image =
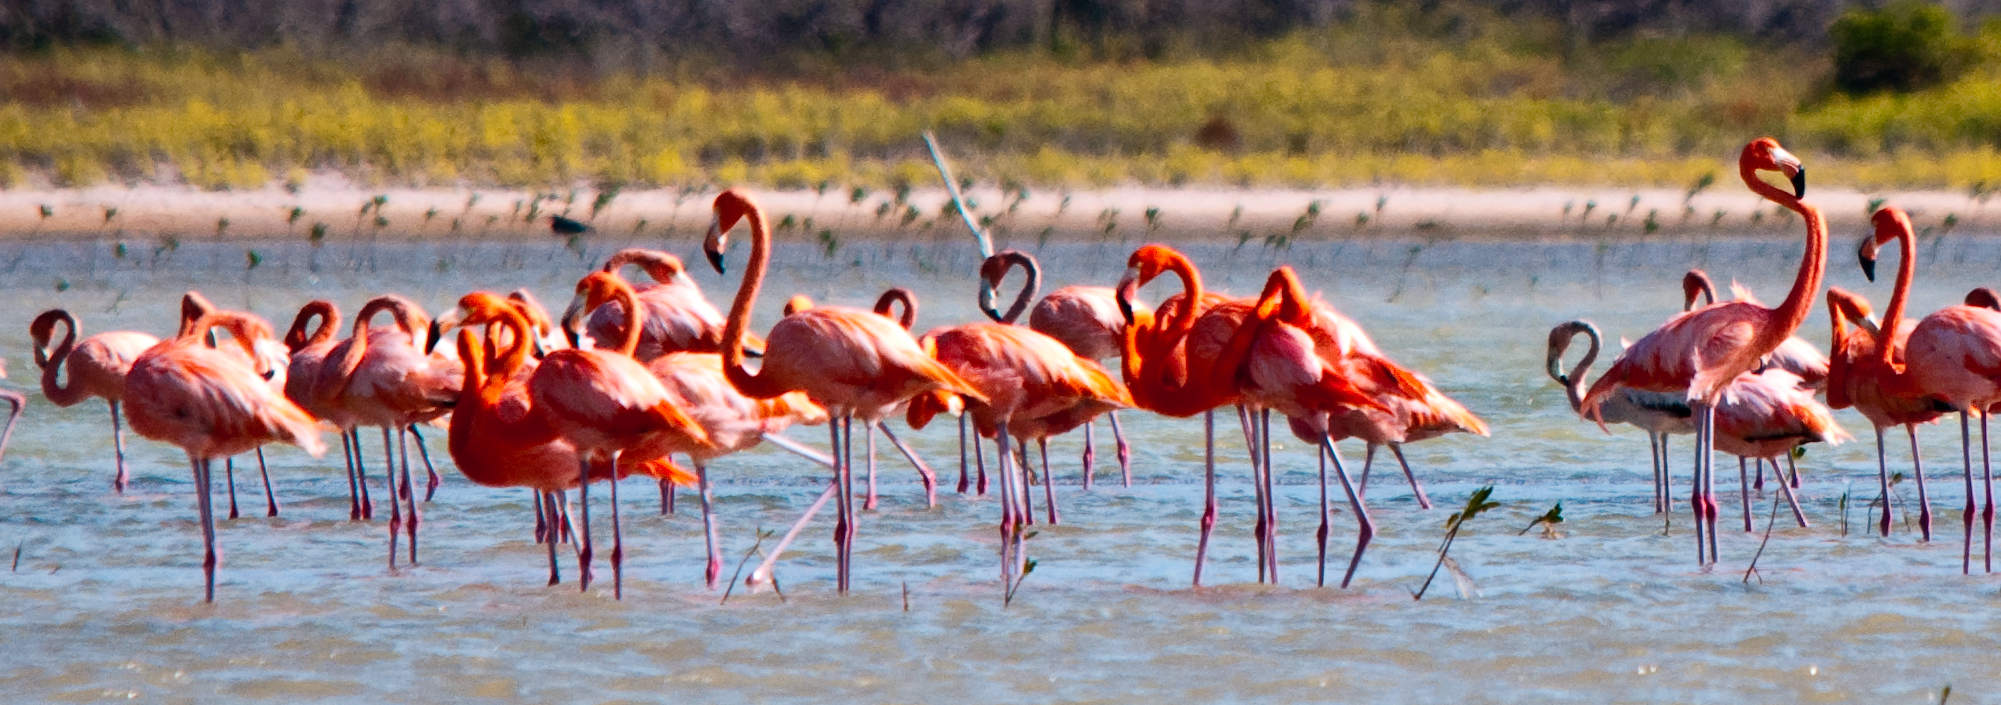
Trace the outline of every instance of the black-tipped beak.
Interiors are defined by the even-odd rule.
[[[1863,253],[1858,253],[1858,263],[1867,280],[1871,282],[1875,282],[1876,259]]]
[[[725,261],[723,253],[716,251],[705,251],[706,258],[714,270],[719,274],[727,274]]]
[[[1126,290],[1121,289],[1116,299],[1117,304],[1126,326],[1130,326],[1134,325],[1136,319],[1134,310]]]
[[[1803,198],[1806,187],[1806,172],[1804,166],[1800,166],[1792,175],[1790,179],[1794,189],[1796,198]]]
[[[439,322],[434,319],[429,325],[426,342],[423,349],[427,355],[431,353],[441,339],[443,332]]]

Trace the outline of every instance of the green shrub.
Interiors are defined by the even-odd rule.
[[[1960,33],[1950,12],[1943,7],[1909,0],[1901,0],[1880,10],[1853,9],[1843,14],[1829,29],[1834,45],[1835,84],[1849,94],[1863,94],[1886,90],[1907,92],[1947,82],[1972,64],[1978,52],[1973,41]]]

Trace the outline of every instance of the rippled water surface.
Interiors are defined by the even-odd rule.
[[[1678,305],[1678,274],[1695,264],[1781,299],[1799,255],[1796,235],[1763,238],[1531,243],[1385,237],[1300,242],[1284,253],[1228,242],[1189,246],[1215,288],[1250,294],[1273,264],[1289,261],[1404,364],[1422,371],[1493,424],[1493,438],[1454,436],[1411,445],[1407,454],[1440,508],[1421,510],[1397,472],[1376,472],[1369,503],[1381,530],[1350,589],[1314,588],[1317,488],[1312,452],[1289,440],[1279,448],[1280,586],[1256,585],[1247,465],[1234,423],[1221,424],[1221,512],[1204,589],[1188,587],[1201,497],[1200,421],[1128,415],[1135,450],[1133,486],[1121,488],[1105,433],[1094,491],[1080,491],[1075,437],[1051,444],[1064,524],[1041,527],[1028,546],[1038,565],[1011,607],[1001,607],[993,499],[950,493],[959,465],[950,423],[906,436],[947,478],[936,509],[928,509],[909,465],[884,457],[882,508],[861,518],[853,594],[834,595],[830,518],[817,519],[779,569],[786,597],[704,590],[701,521],[692,501],[663,517],[652,489],[634,481],[621,488],[628,561],[626,599],[614,602],[607,585],[545,587],[544,552],[533,544],[527,494],[474,487],[448,466],[440,430],[431,438],[447,482],[426,508],[420,566],[385,570],[385,521],[350,522],[339,458],[315,460],[287,447],[268,453],[283,514],[267,520],[253,471],[238,479],[245,516],[219,526],[225,557],[215,606],[200,603],[200,540],[186,460],[178,449],[131,438],[132,490],[111,494],[111,444],[102,403],[57,410],[35,393],[0,469],[0,548],[19,546],[18,565],[0,576],[0,690],[10,702],[854,702],[1249,701],[1930,702],[1950,683],[1957,702],[1990,699],[1996,689],[1997,579],[1960,576],[1958,448],[1947,425],[1925,429],[1941,540],[1925,545],[1907,524],[1886,540],[1864,533],[1876,480],[1867,422],[1847,411],[1839,417],[1862,442],[1811,448],[1802,462],[1808,530],[1779,521],[1749,583],[1743,577],[1762,537],[1742,532],[1734,480],[1727,486],[1719,566],[1696,570],[1683,514],[1666,534],[1650,506],[1644,436],[1628,428],[1607,437],[1575,418],[1540,367],[1549,326],[1576,316],[1595,319],[1612,338],[1641,336]],[[284,324],[307,297],[334,298],[348,311],[375,292],[402,291],[438,311],[468,289],[531,286],[556,305],[588,264],[559,244],[384,241],[365,248],[132,241],[121,259],[111,243],[0,244],[7,303],[0,313],[15,389],[34,384],[24,325],[41,308],[66,305],[92,330],[168,331],[178,293],[191,287]],[[887,285],[910,285],[924,296],[921,327],[972,318],[974,257],[963,239],[943,236],[782,247],[755,328],[768,328],[784,293],[859,304]],[[782,529],[819,493],[823,473],[775,450],[758,449],[712,468],[730,569],[760,529]],[[1992,280],[2001,253],[1986,236],[1958,234],[1924,245],[1914,311],[1931,311]],[[1054,284],[1115,280],[1136,241],[1085,244],[1059,236],[1039,250]],[[1452,507],[1488,483],[1501,507],[1472,521],[1453,549],[1471,594],[1446,579],[1414,603]],[[1829,281],[1885,301],[1888,286],[1861,281],[1843,233],[1832,247]],[[1516,533],[1558,501],[1567,520],[1555,537]],[[1343,559],[1354,539],[1353,515],[1337,505],[1331,552]],[[1818,306],[1803,335],[1824,346],[1828,323]],[[690,268],[715,299],[736,283]],[[689,236],[653,243],[700,261]],[[1690,444],[1677,436],[1671,462],[1683,478]],[[822,428],[795,428],[791,437],[824,446]],[[1773,498],[1754,496],[1761,531]],[[370,458],[380,458],[379,436],[364,434]],[[593,243],[593,261],[623,242]],[[1362,448],[1342,445],[1353,468]]]

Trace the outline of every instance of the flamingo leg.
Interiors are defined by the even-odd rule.
[[[557,526],[552,527],[553,535],[558,542],[572,545],[576,545],[576,537],[570,517],[570,504],[567,498],[567,490],[558,490],[553,494],[557,501],[556,512],[559,522]]]
[[[1042,468],[1046,507],[1048,522],[1052,526],[1060,524],[1060,515],[1053,489],[1053,480],[1048,463],[1046,438],[1037,438]]]
[[[1881,427],[1877,427],[1875,431],[1879,470],[1880,493],[1883,501],[1883,510],[1879,525],[1880,534],[1885,537],[1889,536],[1892,524],[1889,479],[1885,454],[1885,435]]]
[[[267,501],[267,517],[278,517],[278,507],[268,474],[267,466],[261,446],[254,450],[258,460],[260,473]]]
[[[1797,523],[1801,528],[1805,528],[1809,525],[1790,482],[1779,482],[1782,494],[1787,501]],[[1797,477],[1796,462],[1788,452],[1787,459],[1791,477]],[[1778,473],[1776,461],[1773,461],[1774,474]]]
[[[1764,489],[1765,468],[1761,458],[1755,465],[1755,480],[1752,488],[1762,493]]]
[[[981,497],[986,494],[988,487],[988,482],[985,468],[983,451],[981,447],[981,438],[977,432],[971,435],[973,454],[977,474],[976,483],[976,494]]]
[[[1648,435],[1650,447],[1650,463],[1652,467],[1653,493],[1653,504],[1655,513],[1659,514],[1665,511],[1662,500],[1661,469],[1661,435],[1650,431]]]
[[[722,566],[717,523],[712,513],[711,488],[705,463],[696,462],[695,466],[698,482],[698,494],[702,508],[707,564],[705,568],[705,583],[708,589],[713,590],[717,587]]]
[[[1972,528],[1976,507],[1976,494],[1973,482],[1971,463],[1970,430],[1967,412],[1962,409],[1959,416],[1961,429],[1966,497],[1963,513],[1964,535],[1963,566],[1963,574],[1970,574],[1970,567]]]
[[[788,546],[803,530],[805,526],[839,491],[839,482],[830,482],[820,497],[816,499],[778,542],[767,556],[745,581],[746,586],[753,587],[772,580],[774,565]],[[830,460],[825,464],[831,467],[835,464]]]
[[[1930,542],[1932,535],[1932,519],[1925,478],[1915,432],[1915,424],[1906,424],[1906,429],[1909,436],[1913,457],[1914,476],[1918,489],[1920,508],[1919,525],[1923,542]],[[1889,497],[1885,494],[1886,502]]]
[[[1659,471],[1655,481],[1658,497],[1657,502],[1662,508],[1660,512],[1663,518],[1663,536],[1668,535],[1671,525],[1672,510],[1671,489],[1672,480],[1668,465],[1669,455],[1667,442],[1668,434],[1662,433],[1658,435],[1660,440],[1659,445],[1658,463]]]
[[[1001,580],[1004,593],[1012,584],[1012,567],[1013,537],[1018,529],[1015,518],[1017,509],[1011,490],[1011,474],[1005,470],[1008,462],[1007,436],[1004,430],[996,434],[997,454],[997,470],[1002,497],[1000,502],[1002,515],[999,527],[1000,540]]]
[[[1094,431],[1095,420],[1085,422],[1083,427],[1084,443],[1082,458],[1082,485],[1083,491],[1090,491],[1093,486],[1093,476],[1095,456]]]
[[[1713,462],[1714,456],[1714,407],[1707,407],[1704,423],[1707,428],[1703,440],[1703,474],[1704,518],[1706,525],[1709,556],[1709,563],[1713,565],[1719,560],[1717,545],[1719,534],[1717,526],[1720,512],[1720,506],[1716,499]]]
[[[1122,430],[1117,411],[1109,411],[1107,415],[1115,439],[1117,456],[1121,470],[1122,485],[1129,488],[1131,484],[1131,453],[1129,444]]]
[[[1258,430],[1252,422],[1250,412],[1244,405],[1240,404],[1235,407],[1245,439],[1245,446],[1250,457],[1256,519],[1254,526],[1254,536],[1256,544],[1258,583],[1266,582],[1268,574],[1266,539],[1266,517],[1263,509],[1265,501],[1262,477],[1262,458]]]
[[[116,465],[116,472],[113,484],[116,493],[123,494],[129,483],[129,476],[125,460],[125,455],[122,437],[122,424],[120,408],[120,403],[116,401],[108,402],[112,422]],[[19,415],[21,406],[15,405],[15,416]],[[10,416],[8,431],[10,434],[13,422]]]
[[[1747,477],[1746,464],[1746,459],[1740,455],[1739,459],[1740,473],[1740,495],[1742,500],[1744,527],[1745,532],[1749,533],[1754,531],[1750,505],[1750,488]],[[1759,473],[1762,477],[1762,458],[1759,462]]]
[[[587,593],[593,575],[592,564],[594,552],[591,533],[588,494],[590,464],[587,457],[579,457],[579,503],[581,535],[578,551],[580,591]]]
[[[1332,437],[1323,433],[1321,441],[1322,449],[1330,460],[1349,500],[1358,522],[1358,538],[1356,548],[1341,583],[1341,587],[1345,589],[1350,583],[1365,550],[1375,532],[1374,524],[1367,511],[1357,487],[1351,483],[1334,448]]]
[[[401,461],[402,484],[407,505],[406,529],[409,541],[409,562],[414,566],[418,561],[418,534],[421,517],[419,503],[411,490],[412,484],[408,449],[408,438],[410,434],[399,432],[397,436],[399,445],[399,453]],[[411,427],[405,426],[398,431],[409,431]]]
[[[610,478],[608,482],[613,534],[613,542],[610,559],[614,577],[614,600],[622,600],[622,567],[624,555],[622,548],[622,533],[618,500],[618,479],[616,470],[619,451],[614,450],[606,456],[605,461]],[[415,540],[413,535],[413,553]]]
[[[1357,491],[1365,498],[1374,457],[1379,447],[1372,442],[1365,445],[1365,463],[1357,483]]]
[[[1012,453],[1007,469],[1018,474],[1013,480],[1019,502],[1017,516],[1025,526],[1035,524],[1031,493],[1029,487],[1032,476],[1027,469],[1026,445],[1022,439],[1015,438],[1010,446]]]
[[[837,518],[834,534],[837,557],[837,593],[845,595],[849,579],[847,574],[850,530],[852,520],[852,505],[851,484],[848,480],[848,467],[852,457],[844,437],[851,437],[851,428],[842,428],[849,426],[849,417],[845,414],[835,420],[830,430],[832,446],[836,461],[834,473],[834,482],[837,488]]]
[[[1331,531],[1331,506],[1329,500],[1327,478],[1327,455],[1324,449],[1316,448],[1316,456],[1318,460],[1319,494],[1319,504],[1320,524],[1316,533],[1316,540],[1318,547],[1318,570],[1316,585],[1324,588],[1326,571],[1326,544]]]
[[[396,485],[395,460],[395,447],[392,442],[390,428],[386,425],[382,428],[385,456],[385,484],[392,510],[389,522],[389,548],[388,561],[390,570],[394,570],[396,565],[399,534],[402,529],[402,520]]]
[[[358,427],[351,427],[346,431],[353,449],[354,469],[360,496],[361,516],[362,520],[372,520],[373,510],[369,487],[365,475],[365,463],[359,438],[359,432]]]
[[[865,423],[865,492],[862,511],[876,511],[878,503],[875,456],[876,458],[875,424]]]
[[[1699,566],[1707,565],[1704,537],[1705,531],[1703,485],[1703,464],[1706,447],[1704,442],[1707,436],[1706,413],[1706,405],[1698,404],[1696,409],[1697,421],[1697,436],[1694,451],[1691,490],[1691,510],[1694,520]]]
[[[1200,587],[1202,570],[1210,537],[1216,521],[1217,505],[1215,484],[1214,411],[1204,411],[1204,508],[1199,524],[1199,536],[1194,568],[1193,587]]]
[[[1427,496],[1406,460],[1402,452],[1400,443],[1391,443],[1389,446],[1411,486],[1414,493],[1420,504],[1421,509],[1431,509],[1432,505]]]
[[[350,491],[350,521],[358,521],[361,517],[361,509],[359,499],[359,488],[356,477],[352,442],[346,432],[342,431],[338,434],[341,439],[344,463],[346,464],[347,477]]]
[[[228,491],[229,503],[229,519],[233,520],[239,518],[236,495],[236,489],[233,477],[233,459],[225,458],[225,467],[226,483]]]
[[[1274,470],[1271,453],[1270,418],[1271,410],[1262,408],[1259,412],[1259,431],[1264,504],[1263,506],[1265,534],[1264,541],[1269,575],[1273,584],[1279,584],[1279,562],[1276,555],[1277,531],[1275,504]]]
[[[926,493],[927,509],[936,507],[937,480],[935,472],[906,444],[897,436],[885,422],[876,421],[873,428],[881,430],[885,437],[912,465],[919,474]]]
[[[546,524],[548,533],[542,535],[547,549],[550,572],[548,585],[560,584],[560,576],[557,557],[557,546],[559,542],[555,529],[558,519],[558,501],[554,492],[537,492],[536,497],[536,505],[538,512],[538,528]]]
[[[427,475],[427,486],[423,501],[430,502],[442,482],[442,477],[435,467],[429,455],[427,446],[417,424],[413,424],[406,427],[408,431],[416,440],[416,446],[421,460],[426,469]]]
[[[958,420],[959,442],[959,463],[960,475],[956,493],[964,494],[968,491],[970,482],[967,452],[967,420],[965,415],[961,414]]]
[[[672,482],[662,478],[659,482],[660,502],[660,514],[664,516],[675,514],[676,490]]]
[[[213,604],[215,575],[219,562],[219,554],[216,543],[210,481],[210,461],[206,459],[196,459],[191,456],[191,465],[195,480],[204,545],[203,567],[205,579],[205,602]]]
[[[553,543],[547,540],[548,524],[546,511],[543,499],[545,493],[537,490],[531,490],[531,494],[536,520],[534,535],[536,544]]]
[[[1992,543],[1994,516],[1993,481],[1989,459],[1988,436],[1988,414],[1983,412],[1980,416],[1982,447],[1983,478],[1984,494],[1982,514],[1984,534],[1983,542],[1984,572],[1992,573]]]

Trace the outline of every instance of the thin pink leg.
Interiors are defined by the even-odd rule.
[[[1745,457],[1739,456],[1740,472],[1740,495],[1742,500],[1744,529],[1747,533],[1754,531],[1749,498],[1750,487],[1747,479],[1746,462]],[[1760,460],[1759,473],[1762,477],[1762,460]]]
[[[1200,587],[1203,566],[1210,537],[1217,518],[1217,504],[1215,486],[1214,411],[1204,411],[1204,508],[1199,524],[1199,537],[1194,569],[1193,586]]]
[[[1326,571],[1326,545],[1331,532],[1331,507],[1329,499],[1327,477],[1327,456],[1325,450],[1316,448],[1316,455],[1318,459],[1320,492],[1319,497],[1319,505],[1320,523],[1316,533],[1316,539],[1318,547],[1318,572],[1315,585],[1324,587]]]
[[[1053,480],[1048,463],[1047,454],[1046,438],[1038,438],[1038,445],[1042,467],[1048,523],[1053,526],[1060,524],[1060,514],[1053,488]]]
[[[1083,433],[1084,439],[1081,465],[1082,469],[1081,482],[1083,491],[1089,492],[1092,488],[1094,480],[1093,476],[1094,472],[1095,451],[1094,434],[1095,421],[1087,421],[1083,427]]]
[[[1984,570],[1988,573],[1992,573],[1992,541],[1995,510],[1993,496],[1993,482],[1989,460],[1988,437],[1988,414],[1984,413],[1980,417],[1982,444],[1983,478],[1984,494],[1982,514],[1984,533],[1983,544]]]
[[[586,458],[580,458],[579,517],[581,528],[578,552],[580,591],[587,593],[593,576],[594,548],[591,533],[588,494],[590,461]]]
[[[538,526],[546,525],[550,530],[542,537],[548,553],[549,571],[549,585],[556,585],[560,583],[560,575],[558,566],[557,551],[558,539],[555,535],[554,526],[561,521],[558,517],[558,500],[554,492],[537,492]]]
[[[258,446],[255,450],[267,502],[267,517],[276,517],[279,513],[278,507],[268,474],[268,470],[262,449]]]
[[[359,438],[359,427],[350,427],[346,431],[353,449],[354,468],[360,496],[361,514],[361,520],[373,521],[373,508],[370,489],[366,480],[365,471],[366,463]]]
[[[122,438],[122,422],[119,402],[112,401],[108,402],[112,421],[116,464],[116,472],[113,484],[116,493],[122,494],[129,485],[129,476],[125,461],[125,456]],[[19,412],[19,406],[16,406],[16,417]],[[11,419],[8,430],[11,431]]]
[[[1891,499],[1885,452],[1884,430],[1879,426],[1875,430],[1879,469],[1880,493],[1883,499],[1883,510],[1879,524],[1880,534],[1885,537],[1889,536],[1892,524],[1891,509]]]
[[[1963,574],[1970,574],[1971,543],[1977,496],[1973,483],[1971,464],[1970,429],[1966,410],[1960,410],[1965,484],[1965,504],[1963,512],[1964,536],[1963,565]]]
[[[402,519],[396,484],[395,461],[395,446],[392,442],[390,429],[385,425],[382,429],[385,454],[385,487],[391,500],[392,513],[389,522],[389,569],[394,570],[396,566],[398,544],[402,527]]]
[[[1131,452],[1129,444],[1122,430],[1117,410],[1106,413],[1115,439],[1117,456],[1121,471],[1122,485],[1129,488],[1131,484]]]
[[[1262,458],[1258,430],[1251,420],[1250,411],[1240,403],[1237,408],[1241,428],[1245,437],[1245,446],[1250,456],[1256,518],[1254,528],[1258,583],[1267,583],[1268,573],[1266,542],[1266,516],[1263,509],[1265,501],[1261,470]]]
[[[865,423],[865,466],[866,470],[865,489],[865,497],[862,509],[866,511],[876,511],[878,501],[876,474],[876,462],[875,425],[870,423]]]
[[[406,524],[406,529],[409,541],[409,561],[414,567],[418,562],[418,533],[421,522],[421,512],[418,501],[410,489],[412,485],[408,448],[408,433],[399,433],[398,438],[401,460],[402,484],[406,494],[405,500],[408,502]],[[405,426],[401,430],[407,431],[409,427]]]
[[[918,473],[926,495],[927,509],[936,507],[937,478],[935,472],[908,445],[903,442],[885,422],[877,421],[873,426],[882,432],[891,445],[899,451]]]
[[[1358,538],[1356,548],[1341,583],[1342,588],[1348,587],[1363,555],[1375,532],[1374,524],[1367,511],[1363,500],[1356,486],[1351,483],[1334,448],[1331,436],[1323,435],[1321,441],[1322,450],[1330,460],[1349,500],[1358,522]]]
[[[967,419],[965,414],[961,414],[958,420],[959,440],[959,464],[960,474],[956,493],[965,494],[968,490],[970,485],[969,466],[967,451],[968,446]]]
[[[1790,482],[1780,482],[1781,491],[1788,503],[1797,523],[1801,528],[1805,528],[1809,525]],[[1797,476],[1796,464],[1791,455],[1787,454],[1788,463],[1791,476]],[[1775,475],[1778,469],[1775,460],[1772,464]]]
[[[339,433],[342,442],[344,461],[347,466],[347,475],[350,491],[350,521],[357,521],[361,519],[360,488],[356,475],[355,466],[354,447],[348,434],[344,430]]]
[[[1915,434],[1915,424],[1907,424],[1905,427],[1909,436],[1913,459],[1914,476],[1918,489],[1920,508],[1919,524],[1923,542],[1930,542],[1932,535],[1932,518],[1925,477],[1922,466],[1921,456]],[[1885,497],[1887,503],[1888,497],[1886,492]]]
[[[551,543],[548,539],[548,529],[549,525],[543,499],[544,492],[531,490],[532,501],[536,519],[534,538],[536,544]]]
[[[205,579],[205,602],[213,604],[215,576],[220,558],[216,544],[210,482],[210,467],[208,459],[196,459],[191,457],[191,464],[197,485],[198,505],[202,527],[204,546],[203,568]]]
[[[660,515],[671,515],[675,513],[676,495],[676,489],[671,481],[666,479],[662,479],[658,482],[660,497]]]
[[[1269,575],[1273,584],[1279,584],[1279,561],[1276,554],[1277,539],[1276,502],[1274,478],[1275,474],[1271,453],[1270,428],[1270,409],[1260,409],[1259,414],[1259,429],[1264,505],[1265,548]]]
[[[225,476],[229,502],[229,513],[228,518],[232,520],[239,518],[236,495],[236,489],[233,476],[233,458],[225,458]]]
[[[1423,489],[1406,460],[1399,443],[1393,443],[1389,446],[1411,486],[1413,492],[1420,504],[1421,509],[1432,509],[1432,504]]]
[[[705,568],[705,583],[708,589],[713,590],[718,586],[722,562],[718,536],[718,527],[712,513],[711,490],[705,463],[697,461],[695,465],[698,482],[698,493],[703,513],[705,545],[707,556],[707,564]]]
[[[613,451],[604,460],[611,478],[608,482],[610,499],[611,515],[613,526],[613,544],[610,560],[614,575],[614,600],[622,600],[622,567],[624,555],[622,548],[622,532],[618,502],[618,480],[616,470],[618,451]]]

